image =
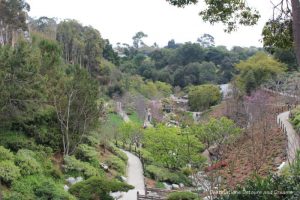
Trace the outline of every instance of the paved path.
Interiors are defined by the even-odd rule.
[[[300,148],[300,138],[298,134],[295,131],[292,125],[289,121],[289,117],[290,111],[285,112],[281,113],[277,116],[277,122],[281,121],[286,129],[287,132],[288,144],[287,150],[288,160],[290,162],[294,161],[297,150],[299,150]]]
[[[121,150],[126,154],[128,158],[127,173],[127,183],[135,187],[135,189],[131,190],[124,194],[121,200],[137,200],[137,192],[138,190],[140,194],[144,194],[145,192],[145,187],[143,171],[142,163],[138,157],[129,152]]]
[[[117,104],[117,111],[118,113],[123,119],[126,123],[130,121],[129,117],[128,116],[125,111],[124,112],[122,106],[121,102],[116,102]]]

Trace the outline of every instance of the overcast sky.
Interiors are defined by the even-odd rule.
[[[181,43],[191,41],[193,42],[204,33],[208,33],[214,36],[216,45],[224,45],[228,47],[237,46],[262,46],[261,41],[261,33],[263,25],[272,14],[272,9],[270,0],[250,0],[253,6],[259,10],[262,16],[258,25],[251,27],[242,27],[236,32],[229,34],[223,32],[223,25],[217,25],[213,26],[203,22],[198,14],[201,9],[201,4],[193,5],[183,8],[179,8],[171,6],[164,0],[27,0],[31,7],[30,16],[35,17],[45,16],[50,17],[55,17],[59,19],[75,19],[85,25],[90,25],[99,30],[103,38],[108,39],[114,44],[118,42],[132,44],[132,37],[136,32],[141,31],[148,34],[148,38],[144,40],[146,44],[151,45],[156,41],[161,47],[166,45],[169,40],[173,39],[177,42]]]

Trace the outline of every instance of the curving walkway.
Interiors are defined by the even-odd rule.
[[[121,102],[117,102],[117,110],[118,114],[122,117],[125,122],[128,123],[130,120],[128,116],[125,111],[124,111],[122,107],[122,103]]]
[[[121,200],[137,200],[137,192],[144,195],[145,191],[145,185],[144,180],[143,169],[142,164],[139,158],[131,153],[126,151],[122,150],[127,156],[128,157],[127,174],[127,183],[135,187],[135,189],[131,190],[124,194]]]
[[[285,112],[281,113],[277,116],[277,123],[283,122],[282,123],[286,130],[288,142],[287,151],[287,157],[289,162],[293,162],[295,158],[297,150],[299,150],[300,148],[300,138],[299,136],[294,129],[292,125],[289,121],[289,117],[290,111]]]

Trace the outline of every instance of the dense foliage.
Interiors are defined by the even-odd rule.
[[[195,164],[195,166],[199,165],[203,162],[203,158],[199,154],[203,149],[202,144],[192,135],[188,133],[183,132],[178,128],[172,127],[168,127],[160,125],[155,128],[150,128],[145,131],[145,147],[152,155],[155,161],[168,168],[173,169],[177,169],[186,166],[186,164]]]
[[[109,194],[109,192],[123,191],[127,191],[131,189],[133,189],[133,187],[127,184],[119,182],[107,180],[102,178],[96,177],[91,177],[85,181],[78,183],[74,185],[70,188],[70,192],[79,199],[86,200],[100,199],[107,200],[113,200],[113,199]]]
[[[237,78],[238,84],[242,91],[249,93],[268,81],[270,80],[274,80],[279,74],[283,73],[286,69],[286,65],[283,64],[279,62],[270,56],[264,53],[258,53],[246,60],[247,61],[242,61],[236,65],[236,66],[240,73],[238,77]]]
[[[233,191],[228,191],[228,194],[224,195],[217,199],[222,200],[251,200],[255,199],[260,200],[258,199],[271,200],[280,200],[282,199],[295,200],[300,198],[300,194],[299,190],[300,186],[299,182],[300,162],[300,155],[298,152],[297,156],[296,161],[290,166],[288,175],[270,175],[266,178],[258,177],[254,177],[246,182],[243,186],[239,186]]]
[[[300,133],[300,107],[295,108],[293,111],[292,109],[291,116],[291,121],[293,124],[297,132]]]
[[[203,111],[217,104],[221,100],[222,96],[220,90],[220,88],[218,86],[209,84],[204,84],[206,85],[194,86],[189,88],[188,98],[189,102],[188,102],[190,107],[192,111]]]
[[[174,192],[170,194],[169,194],[167,198],[167,200],[201,200],[196,196],[198,195],[190,192]]]
[[[211,46],[202,46],[205,44],[199,43],[194,43],[176,44],[173,39],[173,43],[169,42],[168,46],[161,48],[150,48],[149,52],[145,52],[142,50],[148,46],[141,47],[137,49],[123,58],[120,67],[120,69],[124,72],[132,74],[139,74],[147,79],[151,79],[154,81],[166,82],[174,86],[185,87],[189,85],[197,85],[207,83],[226,83],[230,81],[235,73],[234,65],[240,61],[246,59],[251,56],[260,49],[252,47],[249,48],[233,47],[231,51],[227,50],[226,47],[220,46],[215,47]],[[122,52],[127,52],[129,48],[134,48],[129,46],[126,46],[118,49]]]

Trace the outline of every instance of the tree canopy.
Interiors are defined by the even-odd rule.
[[[281,48],[294,48],[299,66],[300,60],[300,2],[297,0],[290,0],[286,1],[279,1],[279,3],[273,5],[273,17],[267,22],[265,27],[262,32],[264,37],[264,45],[268,48],[274,47]],[[212,24],[220,22],[226,25],[225,31],[230,32],[236,30],[238,25],[243,25],[250,26],[255,25],[260,17],[259,12],[255,8],[249,7],[247,1],[225,0],[227,1],[217,0],[204,0],[206,5],[205,9],[201,10],[200,15],[204,21],[206,21]],[[180,7],[191,4],[196,4],[199,0],[166,0],[172,5]]]
[[[273,79],[278,75],[286,70],[286,65],[279,62],[270,56],[264,53],[258,53],[246,60],[247,61],[242,61],[235,66],[239,70],[240,74],[237,78],[240,88],[248,93],[249,93],[267,81],[271,79]]]

